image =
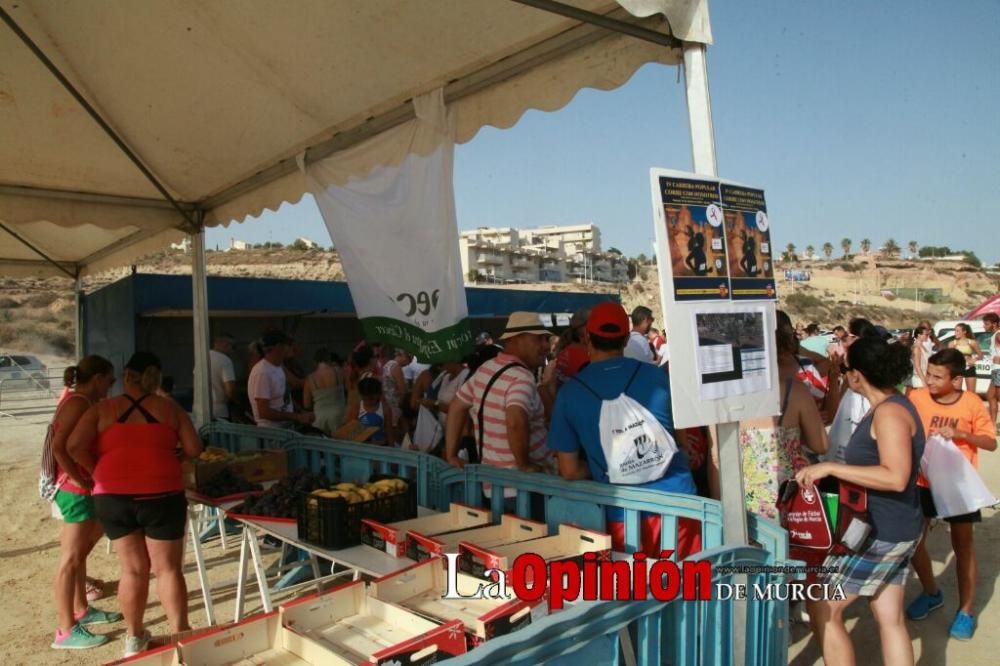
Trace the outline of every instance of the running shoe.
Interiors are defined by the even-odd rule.
[[[123,617],[122,613],[104,611],[93,607],[88,607],[87,612],[81,617],[77,619],[78,624],[86,626],[94,625],[109,624],[121,621]]]
[[[51,646],[54,649],[88,649],[101,646],[108,642],[108,637],[104,635],[96,635],[91,633],[84,627],[78,623],[69,631],[64,633],[58,630],[56,632],[55,639]]]
[[[124,656],[127,658],[145,651],[146,650],[151,639],[151,633],[145,629],[142,636],[126,636],[125,643],[125,649]]]
[[[974,617],[960,610],[956,615],[950,627],[949,633],[951,637],[957,640],[966,641],[971,640],[975,632],[977,626],[977,622]]]
[[[905,613],[908,618],[915,621],[926,619],[929,613],[942,607],[943,605],[943,592],[939,590],[937,594],[933,595],[923,592],[912,602],[907,607]]]

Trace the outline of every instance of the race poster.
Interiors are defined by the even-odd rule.
[[[658,198],[663,214],[662,219],[671,272],[673,301],[711,301],[730,300],[730,288],[726,244],[718,181],[660,175],[658,182],[659,191]]]
[[[775,300],[776,296],[771,237],[765,197],[762,190],[722,182],[720,186],[721,200],[724,213],[729,262],[729,273],[731,285],[731,299],[736,300]]]

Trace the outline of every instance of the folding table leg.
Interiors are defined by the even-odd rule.
[[[216,509],[216,516],[222,552],[227,552],[227,532],[225,522],[225,512],[220,509]]]
[[[248,543],[250,528],[245,526],[241,537],[236,596],[235,603],[235,621],[242,621],[243,614],[246,579],[246,573],[248,553]]]
[[[323,589],[322,589],[320,569],[317,557],[312,553],[310,553],[310,563],[312,570],[313,577],[316,583],[317,592],[322,593]]]
[[[268,583],[256,532],[255,532],[248,527],[249,537],[249,544],[252,556],[255,573],[258,583],[264,612],[270,612],[272,608],[269,585]]]
[[[190,514],[188,515],[188,526],[191,538],[198,577],[202,593],[207,618],[209,626],[215,625],[214,607],[211,596],[211,591],[207,576],[206,568],[197,527],[197,519]]]

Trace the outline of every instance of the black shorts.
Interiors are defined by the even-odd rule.
[[[918,486],[923,513],[926,518],[937,518],[937,511],[930,489],[920,486]],[[945,521],[952,523],[978,523],[982,521],[982,515],[980,509],[975,512],[944,518]]]
[[[970,365],[972,366],[967,366],[965,370],[960,375],[967,378],[977,378],[977,373],[975,365]]]
[[[187,516],[187,501],[184,492],[146,496],[101,494],[93,496],[97,515],[109,539],[114,540],[124,537],[141,529],[145,537],[157,540],[175,540],[183,538]]]

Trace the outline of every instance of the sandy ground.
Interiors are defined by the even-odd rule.
[[[50,649],[55,613],[51,597],[51,581],[58,554],[59,524],[49,517],[48,504],[38,499],[36,489],[38,453],[52,409],[52,400],[39,400],[36,406],[20,406],[15,419],[0,416],[0,494],[2,541],[0,548],[0,585],[5,613],[0,614],[0,664],[99,664],[121,657],[124,628],[119,624],[94,629],[113,638],[105,647],[86,651],[57,651]],[[966,643],[949,640],[947,630],[957,605],[954,565],[946,524],[938,525],[931,533],[931,553],[945,597],[945,607],[920,623],[908,623],[918,664],[933,666],[946,663],[965,664],[998,663],[992,643],[1000,638],[1000,602],[995,600],[1000,559],[1000,515],[990,508],[976,534],[979,569],[978,597],[979,629],[973,641]],[[217,621],[224,622],[233,619],[238,550],[236,537],[229,537],[230,548],[224,552],[216,538],[205,545],[205,556],[210,565],[209,578],[213,586]],[[876,625],[864,605],[858,602],[850,611],[848,624],[861,664],[881,663]],[[790,659],[797,666],[822,663],[806,625],[792,623]],[[191,625],[195,627],[208,626],[189,547],[185,567],[189,592]],[[106,541],[100,542],[89,560],[90,574],[115,584],[117,566],[113,555],[106,551]],[[166,618],[153,589],[146,615],[147,625],[154,635],[168,633]],[[1000,490],[1000,455],[982,455],[982,475],[991,488]],[[260,611],[259,597],[251,590],[247,603],[247,613]],[[912,576],[907,585],[907,600],[918,594],[918,584]],[[95,603],[99,608],[116,609],[114,596]],[[266,565],[277,559],[276,553],[265,554]]]

